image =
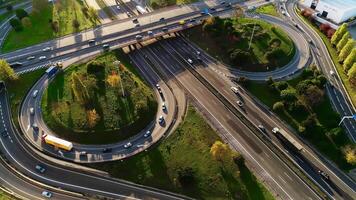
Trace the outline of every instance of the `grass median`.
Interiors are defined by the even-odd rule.
[[[221,139],[192,106],[189,106],[187,116],[174,133],[163,141],[158,145],[145,152],[139,154],[123,161],[90,165],[98,168],[107,171],[113,176],[141,184],[162,189],[180,193],[199,199],[242,199],[246,200],[253,199],[259,200],[266,199],[275,199],[246,167],[242,158],[238,163],[226,161],[226,162],[216,160],[210,152],[212,144]]]
[[[257,8],[256,8],[255,12],[257,13],[271,15],[271,16],[280,17],[279,13],[278,13],[276,8],[274,4],[266,4],[268,5],[261,6]]]

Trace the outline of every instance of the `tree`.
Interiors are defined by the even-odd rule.
[[[15,13],[18,19],[20,20],[24,18],[24,17],[28,17],[28,13],[23,9],[21,7],[20,9],[16,9]]]
[[[279,102],[274,103],[273,108],[274,111],[279,111],[283,109],[284,107],[284,103],[281,101],[277,101]]]
[[[58,21],[52,21],[51,23],[51,27],[54,32],[57,33],[59,32],[59,25]]]
[[[336,48],[337,46],[337,50],[339,53],[346,44],[351,37],[350,33],[348,32],[346,32],[343,36],[341,40],[338,42]]]
[[[87,73],[92,74],[103,73],[105,69],[105,67],[104,63],[100,62],[96,60],[92,61],[87,64]]]
[[[328,30],[326,34],[329,39],[331,39],[334,34],[335,34],[336,30],[331,28],[331,29]]]
[[[343,66],[344,71],[347,72],[348,72],[348,71],[356,61],[356,48],[353,48],[351,53],[348,55],[344,61]]]
[[[285,55],[284,51],[280,48],[275,48],[270,51],[267,51],[264,56],[268,60],[270,64],[274,64],[275,65],[277,64],[277,60],[281,57],[285,56]]]
[[[356,147],[353,145],[354,146],[348,145],[343,148],[343,152],[345,156],[346,161],[350,164],[353,165],[355,165],[356,163]]]
[[[321,89],[314,85],[309,85],[305,92],[302,96],[303,96],[303,98],[308,105],[312,107],[317,105],[321,102],[322,102],[324,96],[324,92]]]
[[[306,129],[310,129],[309,130],[314,128],[316,125],[317,120],[316,115],[314,112],[313,114],[310,114],[302,123],[302,127],[303,125]]]
[[[72,87],[73,93],[77,101],[81,103],[81,104],[85,104],[89,103],[89,94],[86,87],[83,83],[79,76],[78,76],[76,72],[73,72],[72,75]]]
[[[107,80],[106,80],[108,84],[112,87],[119,87],[119,84],[121,80],[119,75],[116,73],[112,73],[114,74],[108,75]]]
[[[10,24],[15,31],[18,32],[24,29],[23,28],[23,27],[21,23],[18,19],[14,18],[13,17],[10,21]]]
[[[91,7],[89,7],[88,10],[88,12],[92,21],[95,23],[97,20],[98,22],[98,12],[95,8]]]
[[[250,52],[239,49],[235,49],[231,54],[230,52],[230,57],[231,61],[235,64],[242,64],[249,63],[251,56]]]
[[[29,17],[25,17],[21,19],[21,22],[23,26],[27,28],[32,26],[32,25],[31,21]]]
[[[7,81],[13,81],[18,79],[18,75],[14,72],[13,68],[11,68],[9,64],[8,64],[6,60],[2,59],[0,59],[0,80],[2,80],[6,82]]]
[[[182,186],[187,186],[191,185],[194,181],[195,177],[194,179],[194,173],[195,175],[193,168],[189,167],[183,167],[185,168],[180,168],[177,170],[178,178],[179,181]]]
[[[268,84],[266,85],[272,86],[270,85],[274,84],[274,81],[272,76],[269,76],[266,82]]]
[[[13,6],[10,4],[6,6],[6,10],[8,11],[12,11],[13,10]]]
[[[350,70],[348,72],[348,79],[351,84],[352,87],[355,88],[356,88],[356,63],[354,63]]]
[[[329,24],[326,24],[324,23],[320,25],[319,28],[325,35],[331,27]]]
[[[346,58],[351,52],[352,50],[355,46],[355,41],[351,38],[352,39],[348,39],[348,41],[345,46],[344,46],[340,52],[339,57],[338,56],[339,61],[343,62]]]
[[[72,25],[75,30],[78,31],[80,26],[80,24],[78,20],[77,19],[73,19],[72,21]]]
[[[334,45],[337,45],[338,43],[346,32],[347,32],[347,24],[345,23],[343,24],[338,28],[334,34],[331,39],[331,43]]]
[[[230,152],[230,150],[227,144],[225,144],[220,141],[215,141],[215,142],[211,147],[210,152],[215,160],[217,160],[221,162],[223,162],[223,161]]]
[[[88,127],[91,128],[95,127],[100,120],[100,116],[99,115],[96,111],[95,109],[91,109],[93,110],[88,110],[87,113],[87,117]]]
[[[286,88],[288,89],[285,89],[280,92],[280,96],[285,102],[290,103],[291,103],[297,99],[296,94],[296,90],[291,88]]]
[[[288,84],[286,81],[279,81],[274,83],[274,87],[280,91],[287,89],[289,85]]]

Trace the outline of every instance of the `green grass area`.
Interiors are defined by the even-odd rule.
[[[96,1],[99,6],[111,20],[113,20],[117,19],[116,15],[113,12],[110,7],[108,7],[106,3],[102,0],[96,0]]]
[[[175,5],[189,4],[192,3],[199,1],[197,0],[150,0],[149,2],[153,9],[156,9],[165,7]]]
[[[26,95],[28,91],[32,86],[41,76],[45,71],[45,69],[40,69],[35,71],[20,75],[18,80],[14,82],[8,83],[7,84],[7,88],[10,99],[10,103],[12,115],[12,117],[14,121],[16,126],[19,128],[18,118],[18,114],[20,110],[20,107],[21,103]]]
[[[93,21],[85,15],[82,9],[85,6],[76,0],[61,0],[56,3],[54,7],[49,4],[43,10],[39,11],[32,12],[29,17],[31,21],[31,27],[26,27],[21,31],[17,32],[13,30],[11,31],[5,40],[2,49],[3,52],[7,52],[33,45],[42,42],[53,39],[56,37],[61,36],[92,27],[98,23],[97,21]],[[75,30],[73,26],[73,20],[76,19],[79,24],[78,30]],[[56,26],[52,24],[55,22],[58,22],[58,32],[54,32]]]
[[[273,197],[263,185],[259,183],[251,172],[246,167],[243,162],[235,163],[223,163],[214,159],[210,152],[210,148],[215,141],[220,140],[218,136],[193,107],[189,105],[187,116],[174,133],[157,146],[152,148],[147,152],[141,153],[123,161],[90,165],[98,168],[107,171],[113,176],[141,184],[184,194],[197,199],[241,199],[245,200],[252,199],[258,200],[267,199],[274,199]],[[180,169],[185,169],[190,167],[193,172],[193,180],[189,185],[181,184],[178,173]]]
[[[42,111],[44,120],[52,130],[62,137],[74,142],[86,144],[91,144],[112,143],[129,137],[136,134],[143,129],[153,120],[157,110],[157,103],[153,91],[142,79],[127,60],[126,56],[120,51],[105,54],[85,63],[77,64],[60,73],[49,86],[44,95],[42,102]],[[89,101],[84,103],[76,98],[72,85],[73,84],[72,75],[74,72],[78,75],[89,93]],[[115,86],[110,86],[108,82],[108,77],[113,74],[118,74],[119,80],[122,80],[122,84],[126,95],[122,97],[121,81]],[[100,118],[96,124],[92,127],[90,124],[88,111],[95,109]],[[100,66],[94,72],[90,72],[88,63],[95,63]],[[123,61],[121,67],[113,64],[115,60]]]
[[[264,21],[258,19],[244,18],[234,18],[222,19],[216,18],[214,19],[209,19],[201,26],[190,29],[185,32],[187,37],[209,53],[209,54],[234,68],[247,71],[269,71],[284,66],[290,62],[295,53],[295,45],[288,35],[280,28]],[[250,48],[249,50],[249,43],[252,33],[255,33]]]
[[[332,129],[337,128],[340,117],[332,108],[331,102],[325,93],[324,99],[320,104],[312,108],[312,110],[302,109],[297,111],[286,108],[275,112],[281,119],[289,124],[296,130],[303,124],[303,121],[307,119],[310,114],[315,113],[316,115],[317,124],[314,128],[306,129],[305,133],[300,133],[302,137],[309,141],[312,144],[323,154],[336,163],[341,169],[346,170],[352,169],[354,167],[349,164],[346,161],[341,148],[348,144],[352,144],[342,129],[338,135],[329,137],[327,135]],[[278,93],[265,83],[250,82],[246,87],[250,92],[271,109],[272,109],[275,102],[282,101],[282,99]],[[305,80],[301,76],[287,82],[290,88],[295,88],[300,81]]]
[[[276,6],[275,8],[274,4],[269,4],[256,8],[255,12],[258,13],[270,15],[278,17],[280,16],[278,12],[277,11]]]
[[[356,106],[356,88],[354,88],[352,87],[350,82],[349,82],[347,74],[344,73],[343,67],[338,61],[338,54],[335,48],[333,48],[333,47],[326,35],[321,32],[316,25],[313,24],[308,20],[301,16],[299,9],[297,12],[301,19],[313,29],[321,38],[326,46],[331,57],[336,67],[338,73],[342,81],[344,86],[345,86],[346,90],[350,97],[353,104],[354,105]]]
[[[0,200],[14,200],[17,198],[11,197],[11,196],[7,194],[2,191],[0,191]]]

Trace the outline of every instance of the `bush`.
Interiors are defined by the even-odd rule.
[[[265,57],[272,65],[276,65],[277,64],[277,60],[281,57],[284,57],[285,55],[285,54],[281,48],[275,48],[270,51],[268,51],[265,53]]]
[[[78,20],[77,19],[73,19],[72,21],[72,25],[73,27],[76,31],[79,30],[80,24]]]
[[[16,13],[17,18],[21,20],[22,18],[27,17],[28,17],[28,13],[23,9],[16,9],[15,13]]]
[[[88,63],[87,66],[87,73],[90,74],[104,73],[105,67],[104,63],[102,63],[98,61],[94,60],[94,61]]]
[[[23,27],[21,23],[18,19],[13,18],[10,20],[10,24],[15,31],[18,32],[23,30]]]
[[[312,114],[310,114],[302,123],[302,124],[305,128],[310,130],[311,129],[315,128],[317,123],[317,121],[316,114],[314,113]]]
[[[190,167],[184,167],[186,168],[182,168],[178,169],[177,173],[178,175],[178,179],[180,183],[183,187],[191,185],[194,181],[194,170]]]
[[[289,85],[288,84],[286,81],[278,81],[280,82],[275,82],[274,85],[274,87],[280,91],[287,89]]]
[[[250,52],[239,49],[235,49],[230,55],[230,57],[231,61],[235,64],[242,64],[249,63],[251,59],[251,54]]]
[[[331,27],[329,24],[321,24],[319,27],[319,28],[324,34],[328,34],[327,33]]]
[[[283,109],[284,107],[284,103],[281,101],[274,103],[273,108],[274,111],[279,111]]]
[[[21,22],[23,26],[27,28],[32,26],[32,25],[31,21],[29,17],[25,17],[21,19]]]
[[[283,90],[282,90],[280,94],[281,99],[285,100],[286,102],[291,103],[297,99],[297,95],[295,90],[291,88]]]

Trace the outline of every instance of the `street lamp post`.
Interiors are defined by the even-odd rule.
[[[342,122],[346,119],[355,119],[356,121],[356,114],[349,116],[344,116],[341,120],[339,124],[339,126],[340,126]]]
[[[250,51],[252,41],[253,39],[254,34],[257,21],[255,21],[253,29],[249,43],[248,51],[249,49]],[[257,19],[259,17],[255,16],[253,18]]]

